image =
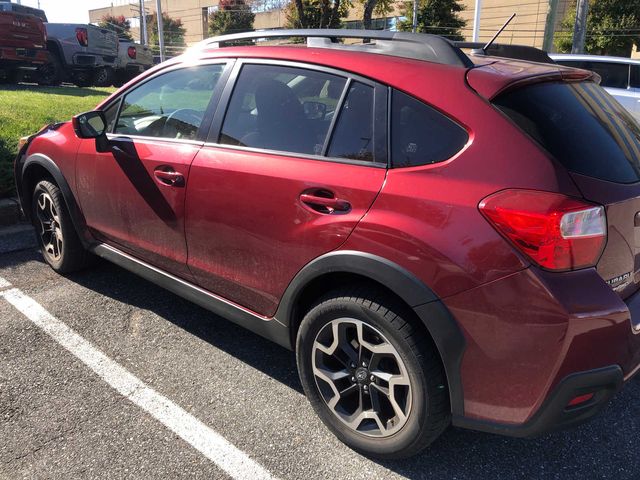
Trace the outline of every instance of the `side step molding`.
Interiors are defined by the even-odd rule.
[[[289,329],[274,318],[270,319],[259,316],[246,309],[213,294],[197,286],[163,271],[131,256],[111,246],[104,244],[100,244],[91,248],[93,253],[167,290],[249,330],[262,336],[288,349],[292,349],[290,338]]]

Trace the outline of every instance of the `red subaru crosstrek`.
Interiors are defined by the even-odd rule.
[[[361,452],[389,459],[415,454],[433,441],[450,425],[516,436],[531,436],[584,421],[598,413],[640,364],[640,127],[616,101],[597,85],[598,78],[588,71],[485,55],[469,55],[441,37],[397,32],[317,31],[261,32],[212,39],[138,77],[88,113],[46,128],[24,141],[14,168],[22,206],[34,223],[44,257],[53,269],[64,274],[86,266],[96,254],[295,351],[302,385],[317,414],[342,441]],[[228,46],[229,41],[253,37],[309,37],[306,46]],[[369,39],[361,44],[337,43],[337,36]]]

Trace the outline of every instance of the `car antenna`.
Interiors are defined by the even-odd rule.
[[[516,16],[516,15],[515,11],[510,17],[497,32],[485,46],[481,48],[482,53],[486,55],[488,50],[498,37],[506,28]]]

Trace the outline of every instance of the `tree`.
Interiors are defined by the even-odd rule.
[[[444,36],[451,40],[464,40],[461,30],[466,26],[466,21],[459,17],[458,13],[462,12],[465,7],[457,0],[420,0],[418,7],[418,21],[417,30],[418,32],[435,34]],[[412,31],[413,6],[413,2],[406,2],[404,8],[404,14],[407,20],[399,23],[399,29],[403,31]]]
[[[218,9],[210,14],[208,20],[208,33],[213,36],[225,34],[245,32],[253,30],[253,25],[255,14],[251,11],[251,7],[243,0],[220,0],[218,4]]]
[[[342,23],[342,18],[346,17],[350,5],[348,1],[340,0],[294,0],[289,3],[285,9],[286,23],[286,28],[340,28]]]
[[[640,9],[637,3],[626,0],[591,0],[587,20],[587,33],[585,47],[587,53],[606,55],[630,56],[634,44],[640,45]],[[554,36],[554,43],[558,52],[567,52],[571,51],[576,12],[576,2],[573,1],[561,24],[561,28]]]
[[[118,16],[108,15],[103,16],[98,24],[99,27],[113,31],[122,39],[133,41],[133,38],[130,32],[131,26],[130,21],[122,15]]]
[[[371,29],[372,19],[373,13],[374,13],[380,16],[385,16],[393,10],[394,0],[360,0],[363,6],[363,29]]]
[[[185,30],[180,19],[174,19],[163,13],[163,33],[165,48],[168,55],[172,56],[182,52],[183,49],[186,45],[184,40]],[[149,44],[154,54],[159,54],[159,41],[157,23],[157,14],[153,13],[147,20]]]

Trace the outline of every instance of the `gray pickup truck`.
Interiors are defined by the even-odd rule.
[[[88,24],[68,24],[46,23],[47,37],[47,48],[50,54],[50,61],[40,69],[38,83],[48,85],[55,85],[65,81],[70,81],[79,86],[111,86],[115,80],[115,70],[118,53],[118,39],[115,32]]]
[[[149,47],[121,38],[119,42],[118,58],[116,64],[114,86],[121,86],[141,73],[153,66],[153,55]]]

